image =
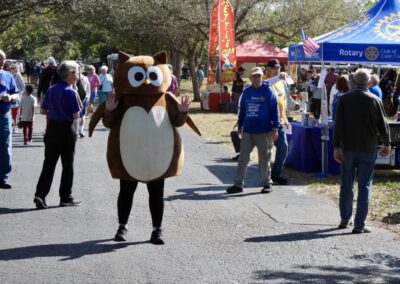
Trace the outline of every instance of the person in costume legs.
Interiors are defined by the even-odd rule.
[[[132,207],[134,194],[139,182],[147,184],[149,195],[149,204],[152,220],[153,230],[150,238],[150,242],[157,245],[164,244],[161,230],[164,207],[164,182],[166,178],[180,174],[184,156],[181,139],[176,128],[186,123],[197,133],[201,134],[189,116],[188,112],[191,101],[187,96],[182,96],[180,102],[170,93],[166,91],[171,83],[171,74],[166,63],[166,53],[162,52],[153,56],[138,56],[132,57],[120,51],[119,56],[119,63],[114,75],[115,92],[106,97],[106,101],[98,107],[93,115],[89,125],[89,138],[98,122],[103,117],[103,124],[111,130],[109,135],[107,151],[107,160],[112,177],[120,180],[120,191],[118,199],[118,211],[119,225],[114,241],[126,241],[128,220]]]

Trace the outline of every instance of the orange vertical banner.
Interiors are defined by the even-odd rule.
[[[221,64],[221,82],[223,83],[230,82],[234,81],[235,73],[234,75],[233,69],[236,64],[235,32],[234,13],[231,5],[229,0],[220,0],[219,17],[219,56]]]
[[[212,84],[216,82],[216,78],[215,73],[218,68],[219,62],[219,55],[217,50],[218,44],[218,8],[219,0],[216,0],[216,1],[212,9],[211,17],[210,20],[209,43],[208,65],[207,78],[207,82],[208,84]]]
[[[209,47],[208,77],[207,81],[209,85],[219,81],[219,82],[223,83],[234,81],[234,74],[233,69],[236,64],[235,33],[234,24],[234,15],[232,7],[228,0],[216,0],[212,10],[210,22]],[[221,74],[217,74],[220,70]]]

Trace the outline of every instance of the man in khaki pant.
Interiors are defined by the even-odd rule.
[[[235,178],[234,185],[227,189],[227,194],[239,193],[243,191],[243,182],[248,164],[250,159],[250,153],[256,146],[258,151],[261,174],[261,182],[263,187],[260,193],[269,193],[272,191],[271,184],[271,171],[270,162],[273,143],[278,137],[279,117],[279,112],[276,98],[268,82],[262,82],[263,70],[259,67],[254,67],[252,71],[250,78],[252,84],[244,90],[240,98],[239,106],[238,125],[238,135],[242,136],[239,160]]]

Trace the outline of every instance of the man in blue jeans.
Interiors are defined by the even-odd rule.
[[[8,183],[8,175],[11,171],[12,163],[12,137],[11,132],[12,128],[11,123],[12,122],[10,109],[13,103],[14,103],[19,99],[18,94],[18,90],[15,83],[13,76],[10,72],[3,70],[4,65],[6,57],[5,53],[0,48],[0,188],[5,189],[9,189],[12,187],[10,183]]]
[[[288,145],[286,133],[289,126],[289,122],[287,117],[288,113],[288,107],[290,106],[294,109],[299,109],[299,104],[294,101],[290,96],[288,86],[284,79],[285,79],[286,75],[285,73],[280,73],[280,62],[276,58],[271,60],[266,63],[266,74],[263,79],[277,78],[279,75],[279,80],[275,82],[271,82],[271,87],[277,100],[279,109],[279,114],[280,118],[278,132],[278,139],[274,143],[276,149],[274,162],[271,173],[271,178],[274,183],[281,185],[286,185],[289,181],[281,175],[288,152]]]
[[[353,80],[353,89],[341,97],[338,103],[336,111],[336,118],[334,132],[334,157],[337,162],[341,163],[341,179],[339,204],[341,219],[339,227],[341,229],[349,226],[352,215],[355,176],[357,175],[358,187],[357,207],[354,222],[354,228],[352,233],[356,234],[363,233],[368,233],[372,230],[364,224],[368,214],[368,208],[371,197],[371,190],[378,145],[381,140],[383,144],[380,150],[380,155],[384,157],[390,153],[390,143],[389,128],[385,118],[385,115],[382,103],[378,97],[368,91],[370,83],[370,74],[368,70],[361,68],[354,73]]]

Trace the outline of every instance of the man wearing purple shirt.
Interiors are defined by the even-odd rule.
[[[72,87],[77,82],[78,64],[74,61],[63,61],[57,70],[62,80],[51,87],[48,91],[41,105],[41,114],[47,115],[47,122],[46,132],[44,137],[45,149],[45,159],[43,165],[42,171],[37,184],[34,202],[38,209],[46,209],[47,205],[45,199],[50,190],[57,162],[61,155],[62,173],[59,191],[60,199],[60,206],[79,206],[81,201],[74,199],[71,194],[72,190],[74,170],[73,166],[75,150],[76,136],[73,127],[73,123],[74,119],[78,119],[80,110],[77,93]]]

